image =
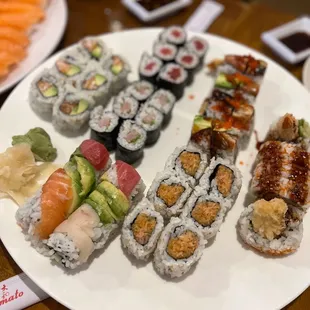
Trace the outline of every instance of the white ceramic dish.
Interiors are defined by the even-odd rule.
[[[166,281],[157,275],[151,263],[144,265],[129,259],[122,251],[119,238],[113,241],[106,250],[95,253],[90,265],[74,273],[66,273],[58,266],[52,265],[48,259],[39,255],[26,241],[15,221],[16,205],[8,200],[0,200],[0,237],[15,261],[32,280],[55,299],[72,309],[96,309],[115,310],[119,309],[154,310],[170,310],[207,309],[269,310],[280,309],[291,301],[307,288],[310,282],[310,217],[307,213],[304,222],[304,236],[300,249],[293,255],[283,258],[266,258],[245,247],[238,240],[235,226],[244,206],[249,181],[251,177],[250,169],[256,154],[254,133],[248,149],[240,153],[237,162],[243,175],[243,186],[237,202],[228,215],[215,241],[206,249],[200,262],[186,278],[181,280]],[[281,115],[287,112],[310,119],[309,108],[310,95],[298,81],[273,61],[246,47],[223,38],[206,34],[201,36],[208,40],[210,45],[207,61],[223,56],[226,52],[241,54],[252,54],[267,61],[269,66],[256,105],[256,120],[255,127],[260,138],[264,136],[271,122]],[[203,72],[197,75],[193,86],[187,89],[183,98],[175,107],[171,123],[162,134],[158,142],[151,148],[145,149],[145,156],[138,170],[148,187],[156,173],[164,168],[164,163],[175,147],[187,144],[193,119],[206,95],[211,91],[214,81]],[[29,86],[35,75],[45,67],[51,67],[58,55],[55,55],[27,77],[9,96],[0,113],[0,130],[1,152],[9,146],[13,135],[23,133],[35,126],[40,126],[47,130],[59,152],[58,163],[65,163],[72,152],[83,139],[89,137],[89,133],[76,138],[67,138],[55,132],[51,124],[38,118],[31,110],[27,101]],[[138,30],[105,35],[101,38],[117,53],[121,53],[128,59],[134,70],[132,78],[137,78],[138,63],[143,50],[151,51],[153,42],[161,29]],[[190,100],[189,95],[194,95],[194,99]],[[139,48],[143,41],[143,49]]]
[[[261,38],[265,44],[269,46],[273,51],[289,63],[294,64],[300,62],[310,56],[310,48],[296,54],[278,39],[283,38],[296,32],[305,32],[310,34],[310,17],[304,16],[286,24],[280,26],[269,31],[262,33]]]
[[[16,84],[47,57],[48,57],[57,46],[63,35],[67,22],[67,5],[65,0],[58,0],[56,1],[50,1],[50,2],[46,10],[46,19],[41,23],[37,25],[30,38],[31,42],[27,50],[28,56],[12,70],[4,79],[0,81],[0,94]]]
[[[305,62],[303,67],[302,76],[303,83],[308,90],[310,91],[310,56]]]
[[[156,20],[160,19],[168,15],[178,11],[185,7],[190,5],[192,2],[192,0],[176,0],[171,3],[170,3],[155,10],[151,11],[146,10],[146,9],[134,0],[122,0],[122,4],[125,6],[135,15],[141,20],[146,23],[152,22]]]

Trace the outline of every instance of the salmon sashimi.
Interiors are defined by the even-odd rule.
[[[57,226],[60,224],[68,217],[73,200],[73,194],[72,181],[70,177],[66,174],[65,170],[61,168],[55,171],[49,178],[42,188],[41,201],[41,219],[38,223],[36,227],[36,233],[40,239],[47,239]]]
[[[4,64],[0,63],[0,79],[5,76],[9,73],[8,66]]]
[[[25,3],[6,2],[2,2],[0,6],[0,13],[28,13],[33,14],[44,17],[44,12],[40,7]]]
[[[0,27],[0,40],[3,39],[8,40],[12,42],[22,46],[25,47],[29,44],[29,40],[25,32],[15,29],[11,27]]]
[[[9,66],[14,64],[21,60],[19,57],[17,57],[14,55],[4,51],[0,51],[0,64],[4,66]]]
[[[39,22],[45,17],[40,14],[36,14],[35,12],[31,12],[27,13],[1,13],[0,16],[0,27],[12,27],[20,30],[25,31],[29,30],[30,27]]]
[[[11,42],[7,40],[1,39],[0,40],[0,52],[6,52],[12,54],[13,54],[20,59],[23,59],[26,55],[26,51],[19,45]]]
[[[14,3],[21,3],[30,4],[42,7],[44,6],[45,2],[48,2],[45,0],[14,0]],[[13,1],[11,0],[0,0],[0,3],[9,2]]]

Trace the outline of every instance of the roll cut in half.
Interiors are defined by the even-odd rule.
[[[162,216],[156,211],[155,211],[154,207],[148,200],[144,198],[129,214],[125,219],[123,225],[121,238],[123,246],[130,254],[134,256],[138,259],[147,260],[154,251],[156,247],[158,239],[164,227],[164,221]]]
[[[300,245],[303,234],[303,226],[302,222],[303,212],[295,207],[288,206],[282,199],[274,198],[273,200],[267,201],[263,199],[257,201],[247,207],[241,214],[238,224],[238,230],[241,237],[244,242],[258,251],[270,255],[284,255],[292,253],[296,251]]]
[[[191,268],[201,258],[204,249],[207,242],[205,241],[201,230],[189,219],[182,219],[173,217],[163,231],[157,245],[154,255],[154,266],[158,273],[169,276],[172,278],[180,277],[188,272]]]

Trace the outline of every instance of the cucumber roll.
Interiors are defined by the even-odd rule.
[[[146,145],[151,145],[157,142],[158,139],[160,135],[161,128],[163,121],[163,114],[155,108],[151,106],[146,105],[142,105],[135,119],[136,123],[139,125],[146,131],[147,135],[146,141]]]
[[[160,70],[163,64],[163,63],[158,57],[149,55],[148,53],[144,52],[141,58],[139,66],[139,76],[141,80],[145,80],[155,85],[157,82],[157,77]]]
[[[162,216],[155,210],[153,205],[145,198],[127,215],[124,221],[122,229],[121,238],[122,243],[124,248],[132,255],[141,260],[147,260],[151,256],[155,249],[157,244],[158,239],[164,227],[164,221]]]
[[[171,63],[169,63],[164,66],[161,70],[158,77],[158,86],[159,88],[163,88],[171,91],[175,96],[177,100],[181,98],[183,96],[185,87],[188,79],[188,74],[186,70],[181,66],[177,64]]]
[[[125,92],[129,94],[136,99],[139,103],[143,103],[152,95],[155,90],[155,87],[150,83],[146,81],[137,81],[135,82],[134,82],[127,88]]]
[[[188,218],[193,220],[196,226],[202,230],[205,239],[209,239],[215,236],[219,230],[223,222],[226,212],[231,207],[220,198],[212,193],[208,195],[206,191],[202,188],[196,187],[194,192],[188,200],[185,206],[181,215],[182,218]]]
[[[89,120],[91,108],[93,107],[94,103],[93,99],[83,92],[71,90],[66,93],[63,98],[54,106],[52,122],[55,129],[61,132],[74,132],[82,128]]]
[[[185,146],[175,149],[166,162],[165,169],[169,169],[175,171],[176,174],[181,176],[187,179],[193,186],[197,183],[204,172],[208,164],[208,155],[199,148],[192,144],[192,145]]]
[[[134,119],[138,111],[139,107],[139,102],[133,97],[128,94],[122,92],[122,93],[115,97],[113,103],[113,112],[117,115],[118,115],[121,121]]]
[[[232,206],[237,198],[239,194],[242,184],[242,178],[241,173],[237,167],[232,164],[227,160],[220,158],[212,158],[209,166],[203,175],[200,180],[199,185],[210,193],[212,193],[223,199],[224,202]]]
[[[111,75],[109,72],[102,69],[94,62],[90,62],[81,77],[77,80],[76,87],[78,90],[85,91],[88,95],[93,97],[97,104],[105,106],[108,102],[111,96],[111,84],[112,80]]]
[[[151,97],[147,102],[147,106],[148,105],[155,108],[162,113],[164,117],[163,121],[163,125],[167,125],[171,119],[172,113],[173,108],[176,101],[176,98],[173,93],[172,93],[168,90],[162,89],[158,89]]]
[[[154,56],[161,60],[164,63],[174,62],[177,52],[177,48],[173,45],[165,42],[160,41],[156,41],[153,47],[153,52]]]
[[[195,53],[196,53],[200,60],[200,66],[202,67],[203,65],[205,56],[209,46],[207,41],[202,38],[197,36],[194,36],[190,39],[189,39],[186,45],[186,48],[193,51]]]
[[[116,142],[120,125],[119,118],[115,113],[109,111],[105,111],[102,106],[98,106],[92,110],[90,117],[89,125],[91,129],[91,134],[92,138],[104,144],[109,151],[115,150],[117,145]]]
[[[193,83],[195,74],[196,74],[201,67],[199,63],[199,58],[194,52],[184,48],[180,48],[176,56],[176,63],[177,63],[182,66],[186,70],[188,74],[187,85],[191,85]]]
[[[117,140],[117,150],[116,157],[121,160],[129,164],[133,164],[134,163],[143,157],[143,152],[146,139],[146,132],[141,126],[137,125],[134,121],[126,120],[121,126]]]
[[[163,216],[163,217],[168,219],[172,216],[177,216],[181,213],[184,206],[192,191],[192,188],[186,179],[181,176],[176,176],[173,171],[166,171],[157,174],[150,187],[147,194],[147,197],[152,204],[154,204],[156,211],[160,212]]]
[[[158,242],[154,255],[154,267],[159,274],[168,276],[172,278],[180,277],[187,273],[199,260],[207,243],[204,238],[202,231],[194,223],[194,222],[188,219],[172,218],[162,233]]]
[[[40,115],[51,115],[52,113],[53,107],[64,95],[65,90],[64,89],[63,81],[61,80],[50,70],[46,69],[38,75],[34,80],[31,85],[29,95],[29,99],[30,105],[34,111]]]
[[[183,46],[185,43],[187,38],[187,34],[184,28],[180,26],[172,26],[167,28],[166,28],[160,33],[159,38],[161,40],[165,42],[167,42],[174,45],[178,47]]]
[[[127,78],[129,73],[131,72],[131,70],[130,66],[126,60],[122,57],[118,55],[113,55],[105,62],[104,66],[104,70],[105,69],[111,73],[112,81],[112,94],[115,95],[117,94],[123,89],[127,86],[128,82]]]

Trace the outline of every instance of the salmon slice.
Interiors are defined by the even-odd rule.
[[[9,72],[8,66],[4,64],[0,63],[0,79],[7,75]]]
[[[5,2],[1,2],[0,9],[0,13],[26,13],[35,14],[39,16],[44,16],[44,12],[40,7],[33,5],[25,3]]]
[[[41,219],[36,227],[36,233],[40,239],[47,239],[54,229],[66,219],[69,214],[70,208],[72,204],[73,200],[73,195],[72,182],[70,177],[66,174],[65,170],[61,168],[55,171],[49,178],[42,188],[41,203]]]
[[[20,61],[21,59],[21,58],[16,56],[16,55],[8,53],[9,52],[4,51],[0,51],[0,64],[5,66],[9,66],[14,64]]]
[[[38,6],[44,6],[44,5],[46,1],[44,0],[14,0],[14,3],[21,3],[30,4]],[[2,2],[10,2],[13,0],[0,0],[0,4]]]
[[[28,31],[30,27],[39,22],[44,18],[44,16],[35,14],[34,12],[31,12],[27,13],[1,13],[0,16],[0,27],[10,27],[18,29],[22,31]]]
[[[8,40],[12,42],[22,46],[25,47],[29,44],[29,40],[25,32],[15,29],[11,27],[0,27],[0,40],[3,39]]]
[[[19,45],[4,39],[0,39],[0,52],[8,52],[6,53],[12,54],[20,60],[21,60],[26,57],[26,52],[24,48]]]

